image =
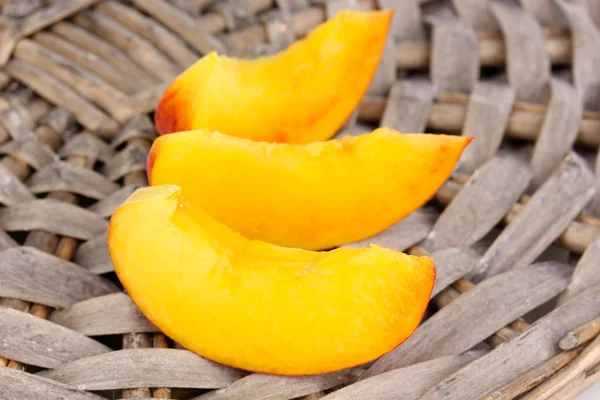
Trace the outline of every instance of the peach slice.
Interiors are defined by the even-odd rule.
[[[188,201],[197,205],[213,218],[251,239],[258,239],[282,246],[314,250],[328,249],[367,238],[386,229],[421,206],[431,198],[451,173],[463,150],[472,138],[437,134],[404,134],[385,128],[380,128],[368,134],[300,145],[259,142],[203,130],[181,132],[160,136],[153,144],[148,159],[148,172],[150,185],[175,184],[182,188]]]
[[[380,247],[337,249],[325,253],[281,247],[261,241],[249,240],[209,217],[206,213],[186,200],[186,193],[173,184],[137,189],[111,218],[108,239],[109,251],[118,277],[137,306],[161,331],[186,348],[210,360],[249,371],[289,375],[326,373],[366,363],[394,349],[414,332],[424,313],[435,281],[435,266],[431,258],[412,256]]]
[[[280,53],[254,59],[244,59],[222,56],[213,52],[206,55],[189,67],[174,80],[164,93],[156,109],[155,124],[159,134],[202,128],[260,141],[294,143],[299,144],[328,139],[344,124],[364,95],[374,76],[384,49],[394,11],[357,11],[345,10],[318,26],[303,39],[296,41]]]

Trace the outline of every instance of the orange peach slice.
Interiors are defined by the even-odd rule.
[[[368,134],[300,145],[259,142],[202,130],[175,133],[159,137],[153,144],[148,159],[148,172],[150,185],[175,184],[182,188],[188,201],[200,207],[213,218],[251,239],[258,239],[282,246],[316,250],[328,249],[367,238],[386,229],[418,208],[431,198],[451,173],[463,150],[472,138],[437,134],[404,134],[385,128],[380,128]]]
[[[290,375],[325,373],[366,363],[392,350],[410,336],[419,324],[428,303],[435,279],[435,266],[431,258],[411,256],[380,247],[341,249],[325,252],[316,252],[281,247],[264,242],[249,240],[216,221],[187,201],[185,192],[173,184],[137,189],[111,218],[108,239],[109,251],[118,277],[137,306],[161,331],[186,348],[210,360],[249,371]]]
[[[260,141],[295,143],[299,144],[328,139],[343,125],[364,95],[376,71],[385,46],[393,10],[363,12],[347,10],[339,13],[316,28],[308,35],[277,54],[254,59],[241,59],[222,56],[213,52],[206,55],[179,75],[163,94],[155,113],[155,126],[160,134],[202,128]]]

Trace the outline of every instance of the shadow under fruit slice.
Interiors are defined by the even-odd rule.
[[[166,90],[156,109],[155,120],[156,129],[161,134],[203,128],[254,140],[273,142],[302,143],[329,139],[342,126],[359,103],[373,78],[384,50],[393,10],[375,11],[357,11],[345,10],[320,25],[305,37],[277,54],[253,59],[241,59],[223,56],[213,52],[204,56],[178,76]]]
[[[175,184],[182,188],[188,202],[195,204],[215,219],[250,239],[257,239],[282,246],[315,250],[328,249],[367,238],[388,228],[421,206],[431,198],[451,173],[463,150],[472,138],[448,135],[426,134],[404,134],[385,128],[380,128],[368,134],[300,145],[259,142],[203,130],[174,133],[156,138],[147,160],[150,185]]]
[[[186,200],[186,194],[173,184],[137,189],[111,218],[108,236],[109,251],[118,277],[137,306],[164,333],[186,348],[213,361],[249,371],[291,375],[326,373],[371,361],[396,347],[410,336],[418,325],[426,308],[435,281],[435,266],[431,258],[412,256],[380,247],[341,249],[324,252],[317,252],[281,247],[264,242],[249,240],[214,220]]]

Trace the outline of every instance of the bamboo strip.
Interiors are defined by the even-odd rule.
[[[153,337],[153,342],[154,340],[153,347],[156,348],[169,348],[169,344],[167,338],[164,334],[160,333],[155,333]],[[164,387],[159,388],[155,388],[153,392],[153,398],[166,399],[171,399],[171,389]]]
[[[441,398],[474,399],[480,399],[494,390],[511,382],[561,352],[556,344],[568,331],[590,320],[598,317],[600,300],[600,288],[593,287],[540,318],[523,334],[484,355],[443,380],[425,394],[422,399],[432,400]]]
[[[585,348],[582,353],[563,369],[556,373],[553,377],[546,381],[522,398],[522,400],[546,400],[548,399],[571,381],[577,379],[580,374],[584,373],[588,369],[600,362],[600,337],[596,337],[592,343]]]
[[[600,363],[595,366],[589,369],[586,375],[583,385],[571,394],[574,396],[586,390],[591,386],[595,384],[600,381]]]
[[[506,51],[504,35],[491,31],[479,31],[477,36],[479,41],[479,59],[482,67],[497,67],[506,65]],[[429,67],[431,50],[430,43],[424,42],[400,41],[397,45],[397,54],[398,68],[402,70],[423,69]],[[546,50],[553,64],[570,64],[572,55],[572,44],[569,30],[552,28],[543,29]],[[326,15],[325,7],[316,5],[293,12],[291,19],[295,35],[299,38],[304,36],[311,30],[325,21]],[[268,41],[266,26],[260,25],[254,25],[229,33],[226,37],[236,46],[242,48],[246,45],[257,45]],[[227,25],[224,16],[215,12],[208,12],[199,18],[198,25],[205,27],[206,31],[213,34],[225,31]],[[272,1],[255,0],[248,1],[250,10],[257,12],[265,10],[272,5]],[[365,11],[378,9],[377,2],[372,0],[359,0],[357,8]]]
[[[428,131],[459,132],[463,130],[469,96],[461,93],[443,92],[438,92],[427,121]],[[547,109],[546,106],[520,102],[515,102],[510,114],[506,131],[506,136],[515,139],[530,140],[535,141],[540,133]],[[596,148],[600,145],[600,112],[588,111],[583,111],[583,118],[579,127],[576,142],[589,147]],[[388,99],[382,96],[371,96],[364,98],[358,109],[358,120],[364,122],[379,122],[383,116]]]
[[[583,346],[582,347],[563,352],[545,362],[503,387],[486,396],[484,400],[511,400],[517,398],[546,380],[578,356],[583,350]]]
[[[569,381],[562,387],[552,395],[551,394],[546,400],[573,400],[574,395],[585,382],[586,374],[585,372],[582,372]]]
[[[592,340],[600,334],[600,318],[592,321],[582,326],[581,326],[570,332],[559,342],[559,347],[564,350],[570,350],[580,345],[588,342]]]

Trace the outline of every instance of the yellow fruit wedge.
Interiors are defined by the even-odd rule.
[[[252,59],[242,59],[223,56],[213,52],[204,56],[178,76],[165,91],[156,109],[155,124],[159,134],[204,128],[258,141],[279,142],[302,144],[331,138],[347,120],[366,92],[375,74],[385,47],[393,10],[373,11],[361,11],[345,10],[318,26],[303,39],[296,41],[278,54]]]
[[[151,185],[173,184],[179,186],[185,194],[187,201],[203,209],[208,215],[250,239],[258,239],[282,246],[314,250],[328,249],[367,238],[383,231],[426,203],[449,176],[471,138],[458,136],[431,134],[404,134],[385,128],[379,128],[369,134],[301,145],[258,142],[204,130],[181,132],[159,137],[153,144],[148,159],[148,172]]]
[[[435,266],[431,258],[412,256],[379,247],[338,249],[327,252],[316,252],[281,247],[261,241],[247,239],[211,218],[199,208],[189,203],[180,189],[173,184],[138,189],[114,214],[110,222],[108,238],[109,251],[118,277],[137,306],[162,332],[186,348],[210,360],[249,371],[289,375],[326,373],[366,363],[392,350],[410,336],[418,325],[427,306],[435,278]]]

